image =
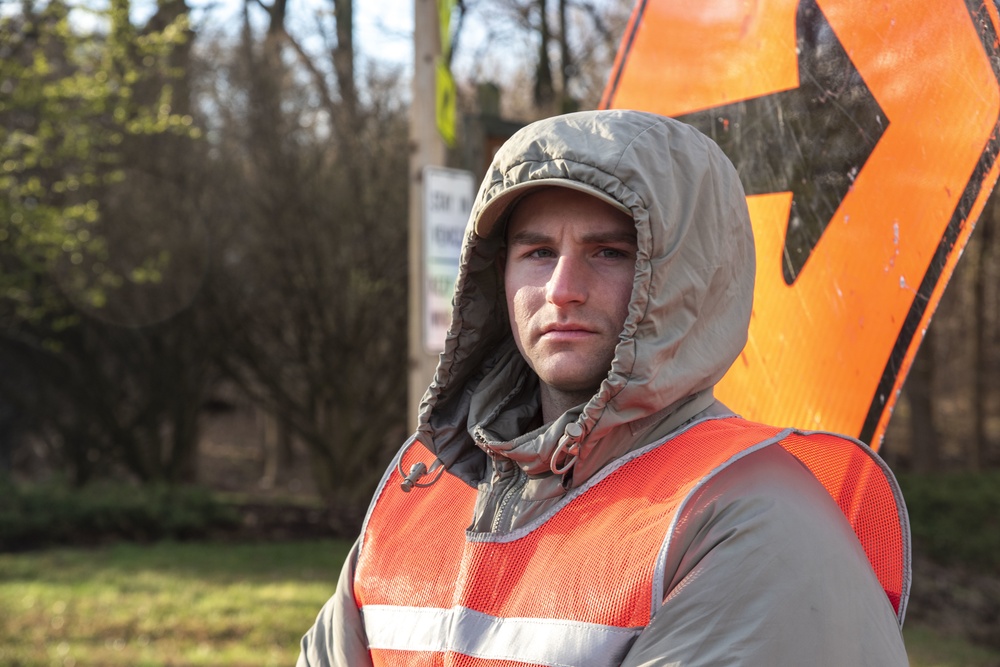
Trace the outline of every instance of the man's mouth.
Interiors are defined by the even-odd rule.
[[[569,340],[576,338],[592,335],[594,331],[584,325],[568,323],[569,324],[554,324],[544,327],[542,331],[542,337],[551,340]]]

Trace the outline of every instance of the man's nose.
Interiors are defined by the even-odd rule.
[[[565,255],[558,258],[546,286],[546,297],[549,302],[555,305],[560,306],[576,302],[581,303],[586,300],[587,289],[586,268],[581,260]]]

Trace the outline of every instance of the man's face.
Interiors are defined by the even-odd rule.
[[[635,225],[630,217],[598,199],[568,188],[552,187],[530,194],[519,202],[509,218],[504,275],[508,312],[517,348],[547,388],[585,400],[596,391],[608,373],[628,309],[634,276],[637,247]]]

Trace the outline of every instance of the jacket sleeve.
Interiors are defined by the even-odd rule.
[[[750,454],[718,474],[693,496],[679,522],[665,559],[664,601],[623,661],[623,667],[724,667],[771,667],[779,665],[906,667],[908,663],[896,615],[853,532],[837,506],[808,470],[782,448],[774,446]]]
[[[359,541],[356,541],[345,561],[334,593],[321,610],[314,624],[302,638],[300,655],[296,667],[371,667],[372,663],[360,613],[355,604],[352,584],[358,556]]]

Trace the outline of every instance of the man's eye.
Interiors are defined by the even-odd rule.
[[[626,253],[620,250],[613,248],[602,248],[598,253],[599,257],[610,258],[617,258],[626,257]]]
[[[528,255],[530,257],[543,258],[548,258],[554,256],[554,253],[550,249],[546,248],[538,248],[529,252]]]

